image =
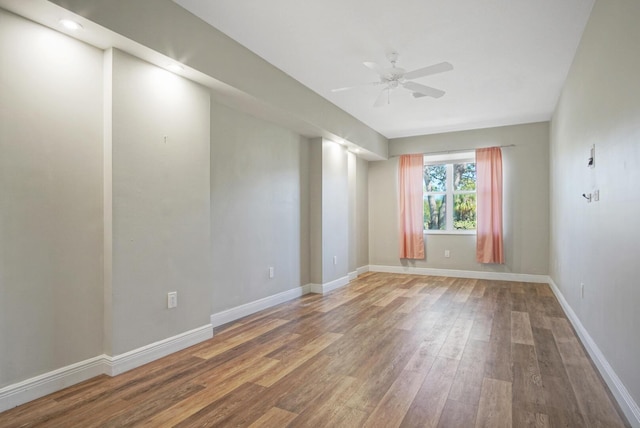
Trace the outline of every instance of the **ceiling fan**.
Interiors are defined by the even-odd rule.
[[[448,62],[443,62],[414,70],[409,72],[395,65],[399,56],[397,52],[390,52],[387,57],[391,64],[391,68],[384,68],[373,62],[364,62],[364,65],[378,74],[381,80],[362,85],[333,89],[332,92],[339,92],[363,86],[378,85],[384,85],[383,89],[374,103],[374,107],[380,107],[386,103],[390,104],[390,94],[391,90],[401,87],[412,92],[413,98],[418,98],[427,96],[435,98],[441,98],[445,93],[445,91],[414,82],[412,80],[430,75],[453,70],[453,66]]]

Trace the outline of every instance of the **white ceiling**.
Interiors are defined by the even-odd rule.
[[[550,119],[592,7],[594,0],[408,0],[399,1],[379,0],[270,0],[173,0],[297,80],[388,138],[542,121]],[[391,93],[391,103],[377,108],[372,106],[381,88],[373,86],[333,93],[331,89],[377,81],[376,74],[362,65],[363,61],[373,61],[387,67],[386,53],[393,50],[400,54],[398,65],[408,71],[443,61],[453,63],[454,71],[421,78],[416,82],[446,90],[444,97],[437,99],[427,97],[414,99],[409,91],[400,88]]]

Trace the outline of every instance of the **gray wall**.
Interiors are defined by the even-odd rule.
[[[0,388],[7,385],[102,353],[102,52],[8,13],[0,9],[0,172]]]
[[[211,91],[115,49],[102,51],[0,10],[0,60],[12,66],[0,68],[0,277],[0,388],[106,353],[115,356],[207,324],[210,314],[310,283],[311,144],[296,133],[211,101]],[[335,160],[333,149],[320,142],[318,155],[328,168],[319,174],[331,203],[324,206],[332,214],[319,219],[336,232],[322,249],[338,257],[338,266],[327,266],[327,278],[346,275],[348,259],[348,212],[347,153],[340,146]],[[355,191],[356,205],[362,204],[361,172],[357,170]],[[178,308],[166,309],[168,291],[178,291]],[[275,279],[268,279],[268,266],[275,267]]]
[[[112,127],[112,186],[113,244],[111,354],[117,355],[207,324],[211,313],[208,301],[211,258],[209,240],[210,228],[209,185],[209,91],[199,85],[119,51],[112,50],[112,94],[106,94],[112,101],[112,122],[104,125]],[[167,294],[170,290],[178,292],[178,308],[167,310]]]
[[[309,141],[295,133],[214,102],[211,109],[211,213],[213,257],[213,274],[210,297],[214,313],[307,284],[309,280]],[[269,280],[268,267],[275,267],[275,277]]]
[[[548,274],[549,202],[549,174],[548,123],[531,124],[397,139],[390,141],[390,153],[395,156],[386,161],[371,162],[369,168],[369,263],[373,265],[394,266],[404,265],[413,267],[506,272],[533,274]],[[506,265],[491,265],[479,264],[475,261],[476,235],[425,235],[426,261],[401,261],[398,256],[398,154],[441,152],[451,150],[506,145],[516,144],[503,149],[504,203],[504,238]],[[450,258],[443,257],[445,249],[450,250]]]
[[[628,390],[636,403],[640,403],[640,342],[638,338],[640,290],[638,276],[638,259],[640,255],[640,236],[638,226],[640,215],[640,193],[635,186],[640,182],[640,91],[638,42],[640,38],[640,3],[635,0],[597,0],[593,10],[552,121],[551,138],[551,233],[550,274],[569,304]],[[600,189],[600,201],[587,204],[581,194]],[[592,144],[596,147],[596,167],[592,170],[586,166]],[[580,283],[584,283],[584,298],[580,298]]]

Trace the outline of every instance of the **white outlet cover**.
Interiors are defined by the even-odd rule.
[[[167,306],[169,309],[177,307],[177,292],[169,292],[167,296]]]

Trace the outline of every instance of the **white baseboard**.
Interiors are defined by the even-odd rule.
[[[213,327],[210,323],[192,330],[177,335],[136,349],[113,357],[104,355],[105,363],[105,368],[104,373],[111,376],[115,376],[148,363],[196,344],[209,339],[213,337]]]
[[[329,292],[344,286],[348,284],[350,280],[348,275],[326,283],[322,284],[310,284],[310,292],[318,294],[325,294]]]
[[[104,373],[104,356],[99,356],[69,365],[0,389],[0,412],[1,412],[60,390],[67,387],[84,381]]]
[[[108,356],[103,354],[83,361],[66,366],[0,389],[0,412],[4,411],[84,381],[96,376],[103,374],[114,376],[183,349],[212,337],[212,326],[208,324],[198,328],[114,357]]]
[[[211,315],[211,326],[216,327],[228,323],[260,311],[285,302],[302,296],[310,292],[311,283],[303,286],[292,289],[235,307]]]
[[[632,426],[636,427],[640,427],[640,408],[631,396],[625,386],[615,372],[599,348],[569,304],[553,280],[549,278],[549,284],[556,297],[580,338],[585,347],[611,391],[623,412]]]
[[[366,266],[358,267],[356,271],[357,275],[358,276],[363,274],[369,272],[369,269],[370,270],[368,265],[364,265]]]
[[[353,271],[348,273],[348,280],[351,281],[357,279],[358,273],[357,275],[357,271]]]
[[[376,272],[424,275],[464,278],[494,280],[498,280],[537,283],[548,283],[548,275],[525,274],[502,272],[478,271],[462,270],[444,269],[394,266],[371,265],[367,267],[369,271]]]

